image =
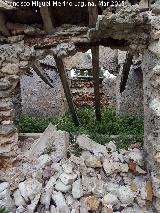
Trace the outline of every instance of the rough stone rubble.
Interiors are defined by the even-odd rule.
[[[89,38],[92,40],[104,39],[108,39],[110,38],[114,39],[113,46],[115,41],[115,47],[116,45],[116,41],[122,41],[121,46],[121,48],[125,48],[125,45],[131,51],[135,53],[138,52],[143,52],[144,49],[146,49],[150,38],[149,39],[151,28],[151,22],[152,14],[149,14],[149,12],[141,12],[140,8],[138,5],[128,6],[130,5],[125,5],[124,7],[114,14],[110,15],[102,15],[102,16],[98,21],[95,29],[90,29],[88,33]]]
[[[159,108],[160,104],[159,99],[159,76],[158,74],[160,70],[160,20],[159,1],[155,1],[157,2],[151,6],[151,10],[144,12],[140,12],[141,8],[136,5],[131,7],[126,7],[115,14],[110,16],[103,16],[98,22],[96,28],[89,31],[89,35],[92,40],[113,38],[114,41],[123,40],[125,45],[127,41],[129,50],[134,54],[138,53],[142,53],[142,63],[143,79],[144,99],[144,147],[146,154],[146,161],[148,164],[148,168],[151,174],[153,189],[154,196],[155,196],[153,204],[155,208],[159,213],[160,209],[160,198],[159,193],[156,192],[160,190],[159,173],[160,175],[160,157],[159,134],[159,115],[160,117]]]
[[[0,129],[0,154],[3,154],[9,157],[13,156],[17,145],[18,135],[17,131],[13,123],[14,112],[13,107],[11,96],[12,92],[19,80],[19,76],[24,72],[27,67],[29,60],[32,55],[33,51],[33,49],[25,45],[23,40],[18,42],[19,41],[17,41],[20,38],[16,38],[16,44],[14,41],[14,37],[10,39],[13,40],[13,43],[0,45],[0,54],[1,52],[0,65],[1,69],[0,76],[0,124],[1,122]]]
[[[51,123],[38,140],[34,142],[28,150],[14,166],[0,171],[0,178],[6,180],[0,184],[0,208],[5,207],[11,212],[24,213],[30,212],[61,213],[85,213],[89,212],[104,213],[120,212],[125,213],[137,213],[142,211],[148,213],[154,213],[149,203],[153,200],[153,195],[150,176],[147,173],[144,161],[144,151],[138,144],[131,147],[127,150],[117,150],[114,141],[104,145],[98,144],[90,139],[85,135],[79,135],[76,140],[77,147],[81,151],[78,156],[73,151],[72,145],[69,141],[69,133],[62,131],[58,131]],[[8,183],[6,181],[8,177]]]

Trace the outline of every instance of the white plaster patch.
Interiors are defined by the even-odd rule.
[[[160,99],[158,98],[156,98],[152,100],[150,104],[150,108],[154,111],[157,116],[160,116]]]
[[[112,74],[107,70],[102,67],[101,70],[102,71],[105,78],[110,79],[116,79],[116,76]]]

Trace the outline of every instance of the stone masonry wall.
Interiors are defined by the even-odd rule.
[[[32,54],[32,49],[26,46],[24,46],[24,42],[22,41],[18,42],[16,39],[16,43],[14,43],[14,39],[10,42],[12,43],[0,45],[0,68],[1,66],[0,75],[0,151],[1,159],[2,161],[2,156],[9,156],[7,157],[15,156],[15,151],[17,148],[18,135],[17,130],[13,124],[14,111],[13,106],[11,95],[11,94],[19,81],[19,75],[21,74],[28,64],[29,59]]]
[[[146,155],[149,171],[150,169],[151,174],[153,187],[155,198],[155,202],[154,204],[159,213],[160,211],[160,177],[160,141],[160,103],[159,84],[160,62],[160,58],[159,58],[153,53],[146,49],[143,59],[144,87],[144,114],[145,112],[144,121],[144,130],[145,128],[144,137],[144,144],[147,155]]]
[[[22,104],[21,102],[22,108],[22,114],[25,114],[35,116],[59,116],[62,112],[63,114],[66,103],[62,85],[59,77],[58,72],[53,69],[49,68],[50,69],[45,69],[46,72],[50,77],[53,81],[53,83],[54,87],[52,88],[45,83],[43,81],[34,71],[34,69],[32,72],[33,76],[26,75],[22,75],[20,81],[21,86],[21,90]]]
[[[144,146],[146,153],[146,163],[150,172],[152,181],[153,192],[155,201],[154,202],[155,212],[160,212],[160,145],[160,97],[159,93],[160,59],[160,8],[159,10],[160,2],[156,1],[155,5],[151,5],[151,10],[146,12],[141,12],[137,5],[124,8],[114,15],[102,17],[102,18],[97,24],[96,30],[90,30],[90,36],[92,40],[103,38],[111,38],[120,40],[125,39],[130,45],[130,50],[133,55],[139,52],[142,53],[143,57],[142,68],[143,72],[144,106]],[[125,31],[123,30],[125,25]]]
[[[124,115],[127,114],[132,115],[139,116],[143,117],[143,75],[142,71],[140,67],[138,68],[134,66],[133,65],[128,76],[128,78],[125,89],[121,94],[120,91],[120,80],[121,79],[117,80],[117,92],[116,90],[117,98],[117,108],[118,114]],[[118,78],[121,78],[121,72],[119,76]]]

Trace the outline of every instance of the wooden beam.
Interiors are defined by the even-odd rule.
[[[50,9],[46,6],[40,8],[40,12],[42,17],[43,22],[45,31],[49,34],[52,34],[54,32],[54,28],[51,17],[49,10]]]
[[[121,80],[120,85],[120,93],[122,93],[125,89],[128,78],[129,73],[131,65],[132,65],[133,55],[131,55],[128,51],[127,53],[124,66],[123,67]]]
[[[10,33],[7,27],[6,26],[6,19],[5,15],[1,10],[0,13],[0,31],[3,35],[7,37],[10,36]]]
[[[52,88],[54,87],[53,82],[53,80],[49,78],[49,77],[45,72],[43,68],[41,66],[39,61],[37,61],[33,64],[33,68],[34,70],[41,79],[48,85]]]
[[[91,48],[92,54],[92,58],[93,74],[94,86],[95,102],[95,106],[96,118],[99,122],[101,119],[100,104],[100,97],[99,76],[99,46],[95,46]]]
[[[98,6],[98,1],[97,0],[93,0],[92,3],[94,3],[95,6],[89,6],[89,3],[92,1],[88,0],[88,5],[89,19],[89,27],[95,27],[96,25],[97,20],[98,16],[98,7],[97,4]]]
[[[66,73],[66,71],[63,59],[61,57],[57,57],[56,55],[54,56],[58,72],[59,72],[60,78],[63,86],[64,92],[66,97],[70,112],[71,112],[72,118],[74,122],[78,127],[80,123],[78,118],[74,104],[72,100],[70,89],[67,78]]]
[[[99,46],[93,46],[91,47],[92,57],[92,68],[93,74],[94,86],[95,104],[95,110],[97,122],[101,120],[100,103],[100,98],[99,81]],[[88,10],[89,14],[89,27],[93,27],[92,28],[96,26],[96,24],[98,16],[98,5],[97,7],[98,2],[97,0],[93,0],[94,6],[88,6]],[[90,0],[88,0],[88,5],[89,5]]]
[[[150,11],[151,9],[151,0],[148,0],[148,7]]]

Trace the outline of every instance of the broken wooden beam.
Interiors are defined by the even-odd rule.
[[[48,85],[52,88],[54,87],[53,82],[53,80],[49,78],[49,77],[41,66],[39,61],[37,61],[33,64],[33,68],[34,70],[41,79]]]
[[[95,107],[96,117],[97,121],[100,121],[101,119],[100,104],[100,93],[99,78],[99,46],[95,46],[91,48],[92,55],[92,59],[93,73],[94,86],[95,102]]]
[[[63,59],[62,57],[58,57],[56,54],[54,57],[56,63],[57,69],[59,73],[60,78],[63,86],[64,91],[67,101],[71,115],[74,122],[78,127],[80,123],[76,112],[76,109],[72,100],[72,98],[69,85],[68,83],[66,71]]]
[[[93,0],[92,3],[93,4],[95,5],[93,6],[89,6],[90,2],[90,0],[88,0],[88,6],[89,20],[89,27],[95,27],[97,21],[98,15],[98,1],[97,0]]]
[[[120,85],[120,93],[122,93],[125,89],[128,78],[129,73],[131,65],[132,65],[133,55],[131,55],[128,51],[126,57],[122,72],[121,80]]]
[[[54,27],[50,13],[49,8],[46,6],[40,8],[40,12],[42,17],[43,22],[45,31],[49,34],[55,33],[54,32]]]

